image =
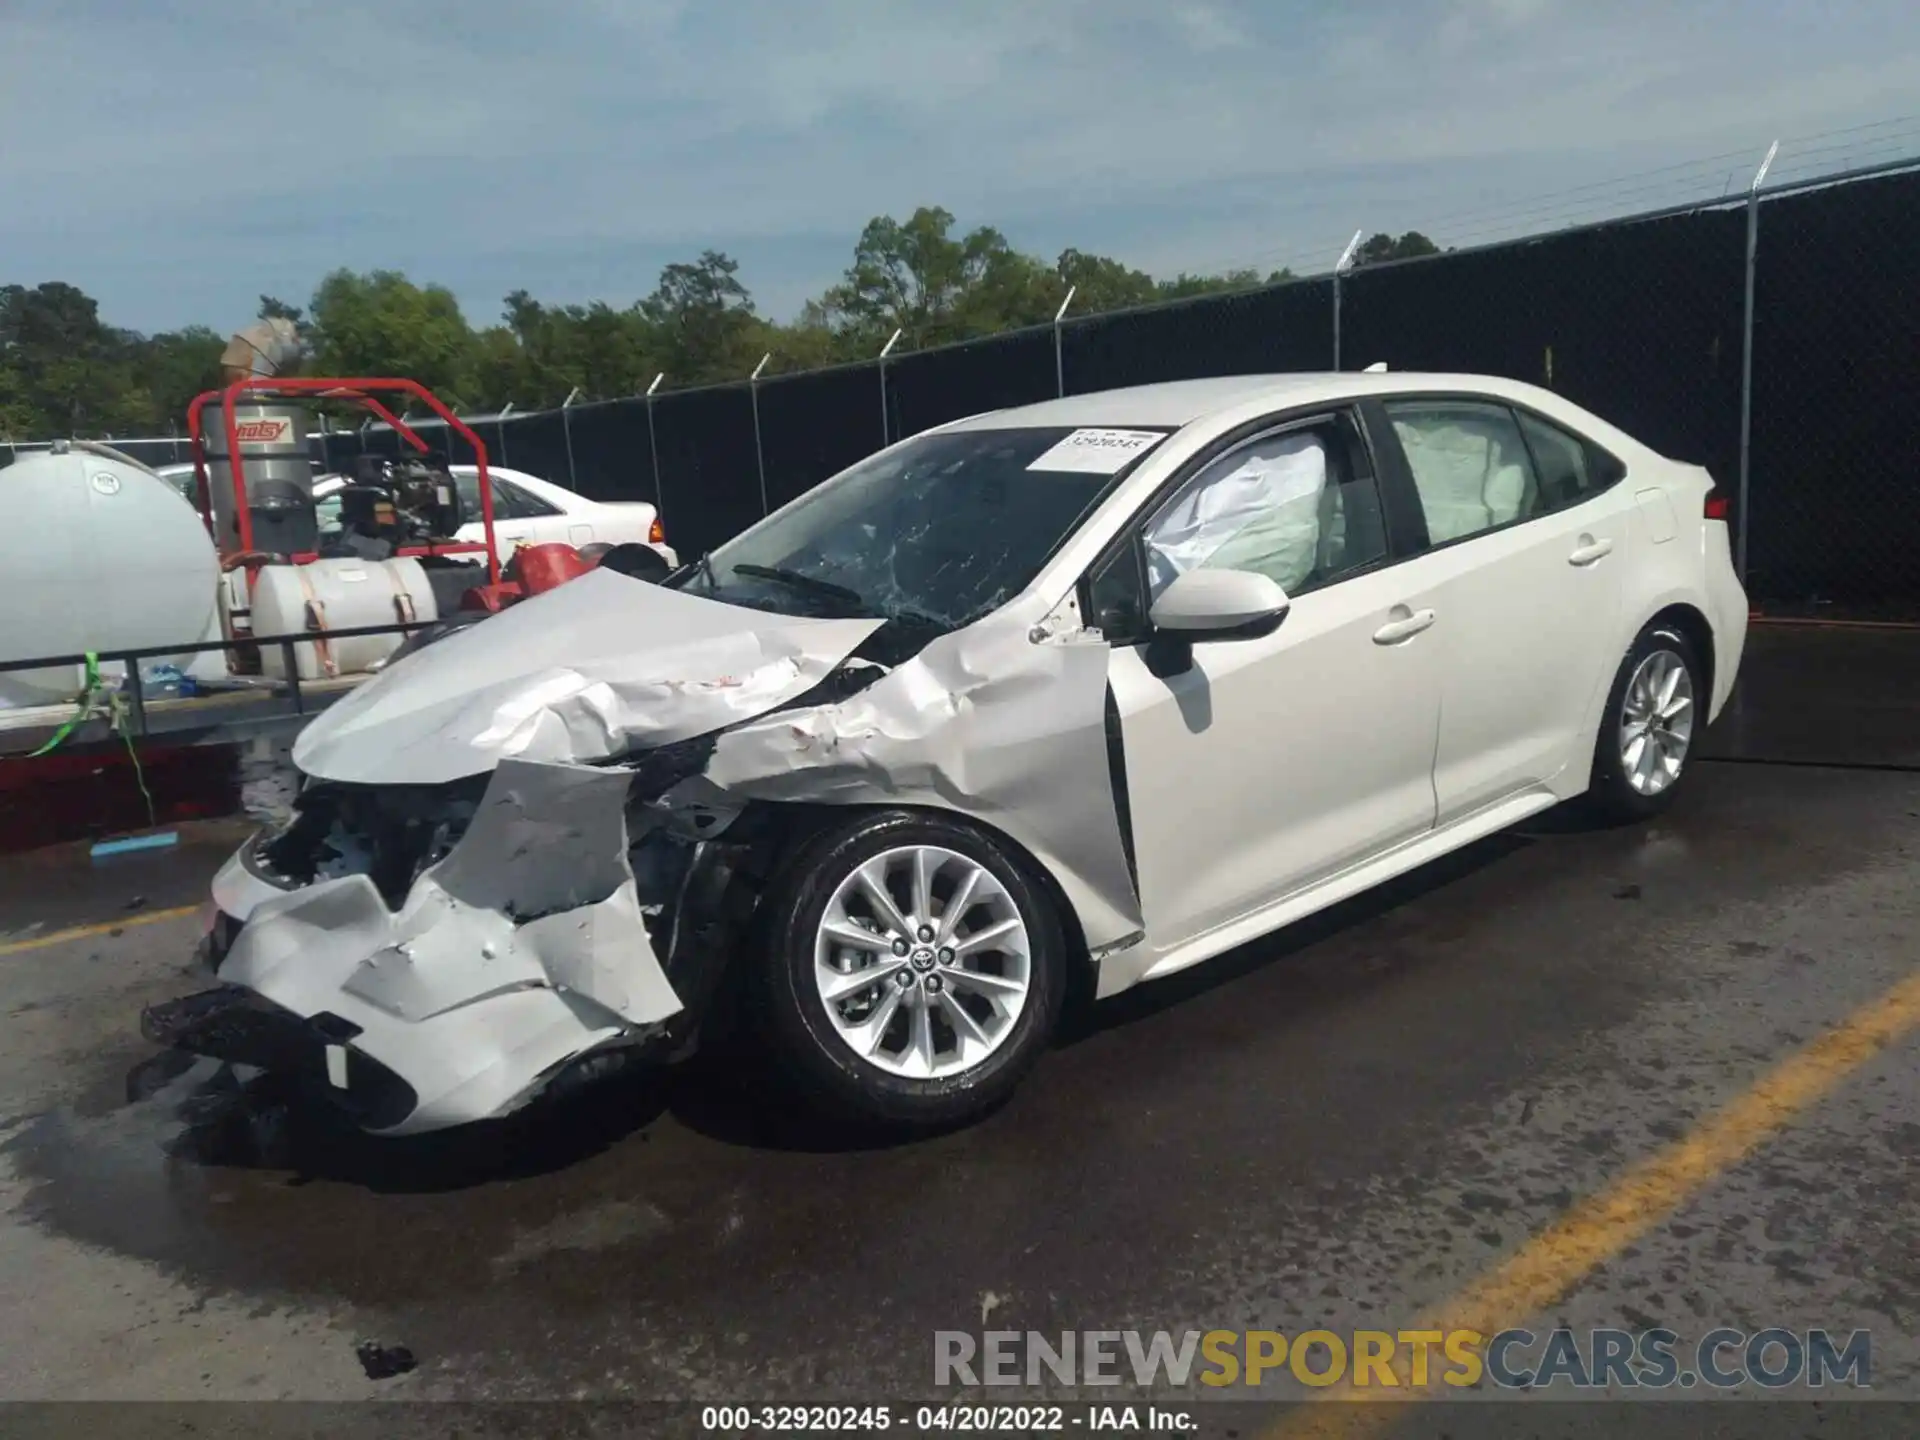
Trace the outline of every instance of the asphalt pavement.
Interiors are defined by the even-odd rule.
[[[152,1055],[136,1031],[140,1005],[203,982],[186,972],[205,882],[241,827],[187,826],[180,848],[101,866],[75,848],[9,858],[0,869],[0,1201],[0,1399],[818,1402],[961,1398],[933,1387],[936,1331],[1397,1331],[1446,1314],[1545,1328],[1869,1330],[1874,1395],[1920,1400],[1920,1002],[1910,987],[1920,966],[1920,634],[1758,631],[1743,691],[1669,817],[1647,828],[1594,830],[1557,811],[1205,967],[1098,1006],[1080,1018],[1005,1110],[968,1130],[906,1145],[852,1145],[795,1113],[756,1077],[710,1060],[630,1081],[520,1124],[412,1142],[369,1141],[303,1115],[271,1134],[177,1102],[198,1076],[130,1104],[127,1079]],[[1703,1397],[1661,1408],[1439,1396],[1369,1425],[1411,1433],[1570,1433],[1700,1433]],[[1303,1423],[1239,1400],[1293,1401],[1310,1393],[1282,1370],[1262,1390],[1155,1395],[1202,1412],[1210,1434]],[[1855,1410],[1838,1430],[1830,1396],[1819,1425],[1794,1404],[1740,1410],[1789,1432],[1868,1433]],[[414,1368],[376,1380],[355,1350],[361,1342],[407,1348]],[[1149,1393],[1035,1390],[1013,1399],[1130,1400]],[[1887,1404],[1867,1417],[1906,1434],[1915,1411]],[[556,1412],[520,1410],[514,1423],[557,1434]],[[382,1434],[426,1423],[380,1411]]]

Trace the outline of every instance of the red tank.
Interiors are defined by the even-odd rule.
[[[554,543],[523,545],[516,549],[510,566],[511,578],[518,581],[528,596],[542,593],[587,573],[592,567],[571,544]]]

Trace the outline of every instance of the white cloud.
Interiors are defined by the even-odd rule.
[[[452,284],[482,318],[516,285],[559,299],[629,299],[649,288],[661,263],[711,244],[741,254],[766,310],[784,314],[834,276],[866,218],[936,202],[1038,249],[1071,243],[1168,270],[1334,254],[1355,226],[1470,230],[1536,196],[1724,150],[1732,174],[1771,139],[1855,124],[1909,108],[1920,87],[1920,13],[1906,0],[1811,8],[1792,1],[1426,0],[1338,7],[1259,0],[976,0],[945,6],[874,0],[577,0],[536,6],[507,0],[339,0],[254,7],[241,25],[217,0],[16,0],[0,11],[0,246],[11,280],[68,279],[91,290],[121,324],[236,323],[263,289],[300,297],[327,267],[393,265]],[[1595,204],[1658,203],[1622,187],[1594,192]],[[1847,158],[1831,141],[1805,163]]]

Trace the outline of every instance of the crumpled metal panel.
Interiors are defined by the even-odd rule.
[[[1027,600],[929,644],[920,654],[846,701],[749,720],[720,734],[704,778],[728,793],[751,799],[821,803],[930,805],[977,817],[1021,844],[1054,875],[1077,912],[1089,946],[1100,947],[1140,931],[1142,919],[1119,829],[1105,742],[1105,700],[1109,646],[1084,629],[1053,634],[1043,604]]]
[[[651,946],[629,864],[625,811],[630,775],[622,771],[508,760],[500,764],[468,831],[445,859],[420,874],[398,911],[389,910],[369,876],[358,874],[319,882],[257,903],[220,969],[221,980],[246,986],[302,1016],[331,1011],[363,1028],[354,1043],[407,1079],[436,1125],[481,1118],[513,1103],[555,1063],[621,1034],[665,1021],[683,1008]],[[547,991],[548,1001],[520,997],[528,991]]]
[[[297,737],[292,758],[302,772],[322,779],[365,784],[437,784],[485,772],[504,759],[586,762],[695,737],[773,709],[813,688],[884,622],[874,619],[821,619],[770,614],[670,590],[609,571],[596,570],[411,655],[322,712]]]

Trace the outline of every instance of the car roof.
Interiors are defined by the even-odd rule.
[[[1369,395],[1398,393],[1411,390],[1472,392],[1529,402],[1549,393],[1520,382],[1485,375],[1383,372],[1310,372],[1235,376],[1157,383],[1070,396],[971,416],[941,428],[950,431],[1042,427],[1180,427],[1246,404],[1269,402],[1274,408],[1342,402]]]

